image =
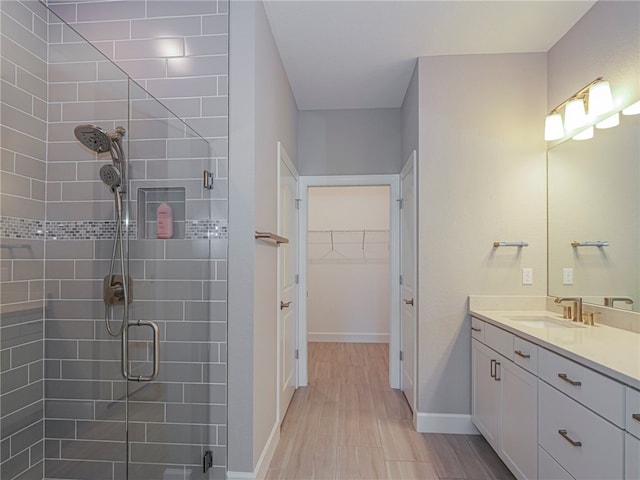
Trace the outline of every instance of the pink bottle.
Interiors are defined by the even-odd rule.
[[[173,215],[171,206],[164,202],[158,206],[157,211],[157,238],[164,239],[169,239],[173,237]]]

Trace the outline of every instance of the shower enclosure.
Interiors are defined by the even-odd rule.
[[[226,194],[226,174],[218,175],[211,144],[38,2],[0,2],[2,21],[0,52],[2,59],[2,189],[0,193],[0,265],[2,273],[0,295],[0,478],[5,479],[175,480],[224,478],[226,459],[226,215],[211,207]],[[171,211],[170,236],[158,232],[159,212]]]

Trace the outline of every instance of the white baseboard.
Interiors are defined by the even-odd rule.
[[[376,333],[351,333],[329,332],[309,332],[307,336],[309,342],[330,342],[353,343],[389,343],[389,334],[385,333],[384,334]]]
[[[423,413],[417,412],[417,431],[421,433],[435,433],[458,434],[479,434],[479,432],[473,424],[471,420],[471,415],[464,414],[437,414]]]
[[[226,476],[227,480],[261,480],[265,478],[270,464],[278,444],[280,435],[280,425],[277,421],[273,428],[265,446],[256,465],[254,472],[239,472],[227,471]]]

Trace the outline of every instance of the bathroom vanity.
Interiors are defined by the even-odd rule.
[[[498,308],[481,297],[471,297],[472,421],[516,477],[520,479],[595,479],[640,479],[640,333],[598,323],[590,326],[564,319],[548,298],[525,306],[513,304]]]

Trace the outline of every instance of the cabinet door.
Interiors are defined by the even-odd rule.
[[[506,464],[519,479],[538,479],[537,468],[537,377],[509,361],[503,361],[500,370],[501,396],[502,408],[501,412],[500,453]]]
[[[492,447],[497,450],[498,444],[498,427],[499,393],[500,382],[496,381],[492,375],[495,370],[495,360],[498,355],[490,349],[472,338],[472,421]]]
[[[640,440],[627,433],[625,439],[625,480],[636,480],[640,479]]]

